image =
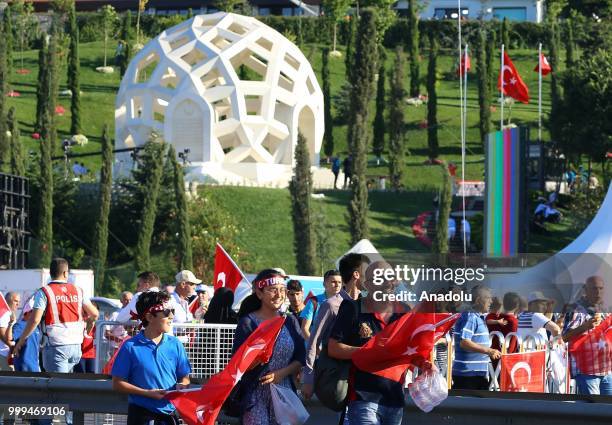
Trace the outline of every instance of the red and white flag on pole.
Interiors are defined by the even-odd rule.
[[[10,308],[7,303],[3,295],[0,292],[0,317],[2,317],[5,313],[10,311]]]
[[[169,392],[165,397],[175,406],[184,422],[190,425],[214,425],[223,404],[245,372],[256,362],[261,363],[267,363],[271,358],[276,340],[285,321],[285,317],[279,317],[262,322],[240,347],[232,357],[224,370],[212,376],[200,389],[176,391]]]
[[[511,60],[504,50],[503,61],[503,67],[498,78],[498,88],[504,95],[509,96],[523,103],[529,103],[529,93],[528,88],[522,79]]]
[[[543,53],[540,53],[539,63],[538,64],[534,69],[535,72],[539,72],[541,66],[541,70],[542,76],[545,76],[549,74],[552,70],[552,69],[547,59]]]
[[[217,243],[216,247],[215,256],[214,279],[213,278],[215,292],[219,287],[228,287],[234,294],[234,303],[233,307],[237,307],[242,301],[246,297],[251,294],[252,290],[251,284],[233,260],[220,244]]]
[[[536,392],[543,393],[545,390],[545,376],[546,354],[545,350],[524,353],[504,354],[501,358],[501,376],[500,387],[501,391],[512,392]]]
[[[469,73],[471,69],[471,61],[470,56],[469,56],[466,51],[461,57],[460,65],[457,69],[456,71],[457,75],[461,77],[464,75],[464,71]]]
[[[388,326],[353,354],[352,361],[359,369],[400,383],[405,372],[410,365],[423,360],[428,360],[436,340],[443,336],[449,331],[460,316],[459,314],[453,315],[418,311],[408,313]]]

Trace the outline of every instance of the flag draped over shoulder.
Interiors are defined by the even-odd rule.
[[[285,317],[279,317],[262,322],[240,347],[232,357],[224,370],[212,376],[200,389],[169,392],[165,397],[175,406],[184,422],[190,425],[214,425],[223,404],[234,387],[240,380],[245,372],[254,364],[267,363],[271,358],[276,340],[285,321]]]
[[[543,53],[540,53],[539,62],[534,69],[535,72],[539,72],[541,66],[541,72],[543,76],[545,76],[549,74],[552,70],[552,69],[547,59]]]
[[[361,370],[399,382],[408,367],[413,363],[428,359],[433,348],[435,341],[446,334],[452,327],[460,315],[455,315],[427,312],[421,310],[407,313],[384,329],[353,354],[352,359],[353,363]]]
[[[529,103],[529,93],[528,88],[522,79],[508,55],[504,52],[503,66],[498,78],[498,88],[504,95],[509,96],[523,103]]]
[[[599,375],[612,373],[612,314],[610,314],[599,325],[589,332],[586,332],[570,342],[570,352],[573,356],[580,373],[590,375],[595,374]]]

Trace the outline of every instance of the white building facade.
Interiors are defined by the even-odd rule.
[[[544,17],[544,0],[461,0],[461,14],[467,19],[483,19],[488,20],[495,19],[502,20],[506,18],[511,21],[523,22],[524,21],[538,23],[542,22]],[[457,0],[420,0],[419,2],[422,9],[420,13],[420,18],[424,20],[439,19],[457,19],[458,8],[458,4]],[[399,0],[395,8],[401,13],[408,9],[408,0]]]

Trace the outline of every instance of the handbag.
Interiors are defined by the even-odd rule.
[[[347,360],[341,360],[330,357],[327,352],[327,346],[324,346],[316,362],[314,373],[314,392],[321,403],[326,407],[334,411],[339,412],[344,411],[348,392],[348,381],[350,373],[351,362]]]

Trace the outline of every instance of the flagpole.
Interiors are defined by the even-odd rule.
[[[539,43],[538,64],[538,141],[541,142],[542,140],[542,118],[541,120],[542,112],[542,43]]]
[[[465,160],[466,156],[465,147],[467,120],[467,84],[468,78],[467,74],[468,52],[468,44],[466,44],[464,51],[464,59],[462,73],[463,71],[464,85],[463,84],[464,92],[464,98],[462,116],[463,122],[461,154],[462,152],[462,182],[465,182]],[[467,245],[465,224],[466,216],[465,187],[463,183],[462,202],[462,221],[461,225],[463,234],[463,252],[465,257],[467,253]]]
[[[234,261],[233,259],[222,246],[221,244],[217,243],[216,246],[218,246],[225,255],[230,261],[232,264],[239,272],[245,281],[251,283],[246,277],[240,268]]]
[[[500,87],[501,93],[501,106],[500,110],[501,114],[500,125],[500,131],[503,131],[504,122],[504,48],[504,44],[502,44],[501,47],[501,66],[500,75],[501,83]]]

